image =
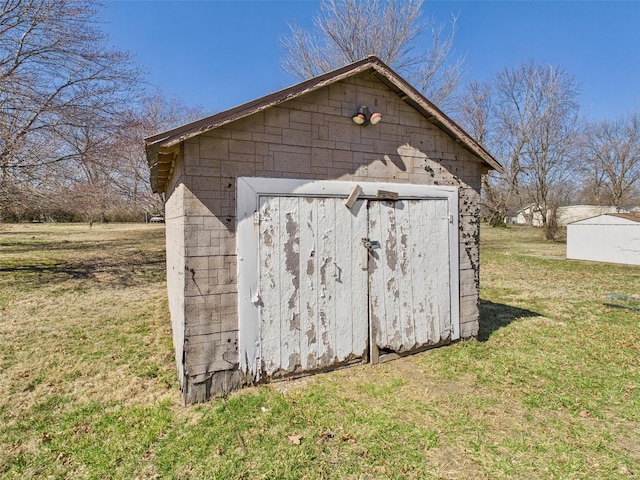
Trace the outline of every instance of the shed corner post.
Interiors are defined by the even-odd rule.
[[[249,178],[238,176],[236,192],[236,241],[238,296],[238,330],[239,370],[244,377],[251,376],[255,381],[259,380],[259,313],[258,308],[259,302],[258,279],[258,240],[259,229],[256,223],[256,217],[259,207],[259,196]]]

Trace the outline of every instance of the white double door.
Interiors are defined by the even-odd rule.
[[[326,198],[295,196],[261,196],[258,223],[259,340],[260,374],[270,377],[315,370],[356,361],[378,361],[380,355],[393,352],[400,353],[439,343],[451,338],[457,318],[452,318],[451,260],[456,239],[450,237],[458,233],[452,228],[448,200],[444,198],[416,199],[391,201],[377,200],[358,200],[350,210],[345,206],[343,198]]]

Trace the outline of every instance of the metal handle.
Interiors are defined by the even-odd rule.
[[[365,248],[369,249],[378,248],[380,247],[380,245],[378,241],[374,241],[370,240],[367,238],[363,238],[362,240],[362,244]]]
[[[361,267],[364,271],[368,268],[368,262],[371,249],[380,247],[379,241],[372,241],[367,238],[362,238],[361,251],[361,257],[360,259]]]

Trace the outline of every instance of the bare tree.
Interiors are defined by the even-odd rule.
[[[599,205],[611,205],[619,207],[637,202],[640,196],[640,111],[635,111],[629,114],[613,120],[605,119],[588,125],[583,134],[583,166],[582,170],[588,191]]]
[[[575,171],[574,164],[576,141],[578,134],[579,93],[575,78],[563,70],[549,65],[542,66],[528,60],[513,70],[505,69],[497,74],[494,80],[481,88],[472,84],[462,98],[465,104],[457,110],[463,124],[473,130],[475,124],[483,127],[478,132],[505,168],[506,174],[486,178],[485,198],[495,217],[503,216],[510,207],[533,205],[532,211],[540,216],[547,238],[552,238],[555,233],[554,213],[564,197]]]
[[[549,65],[540,67],[530,60],[511,72],[505,71],[498,75],[498,88],[504,95],[501,112],[504,121],[509,131],[515,134],[517,150],[512,150],[512,162],[517,162],[525,201],[530,202],[541,217],[542,225],[547,239],[552,239],[555,235],[557,227],[555,213],[575,170],[573,161],[579,129],[578,120],[579,107],[577,83],[573,76],[561,69]],[[506,117],[504,113],[516,116]]]
[[[6,0],[0,3],[0,203],[0,209],[6,208],[11,193],[24,188],[32,189],[52,175],[51,166],[90,157],[92,147],[101,147],[99,140],[85,138],[88,131],[99,139],[121,128],[121,112],[135,96],[140,73],[132,67],[128,54],[108,48],[105,37],[97,27],[95,14],[100,5],[92,0]],[[75,141],[83,138],[89,141]]]
[[[453,58],[453,45],[455,33],[455,17],[450,33],[446,34],[444,25],[436,25],[432,19],[424,20],[421,13],[423,0],[372,0],[368,1],[350,0],[322,0],[318,14],[314,20],[315,28],[309,32],[293,24],[289,26],[292,34],[279,42],[286,52],[282,62],[283,70],[297,79],[306,79],[373,55],[377,56],[413,83],[431,100],[442,107],[447,105],[458,85],[462,74],[462,58]]]
[[[473,81],[466,88],[459,97],[458,102],[454,111],[458,120],[465,129],[488,150],[493,152],[503,147],[503,138],[504,130],[498,121],[498,115],[496,103],[498,99],[494,83]],[[514,178],[516,171],[512,170],[512,162],[503,161],[505,173],[490,172],[483,177],[482,181],[481,200],[482,214],[493,227],[503,225],[514,195],[516,182]]]
[[[48,181],[49,188],[56,192],[55,201],[65,207],[60,209],[70,213],[76,218],[92,223],[98,221],[116,220],[121,221],[142,220],[146,214],[162,214],[164,206],[163,198],[151,192],[143,139],[148,135],[171,128],[203,116],[199,108],[188,108],[177,98],[167,97],[157,91],[144,96],[121,113],[122,128],[112,131],[94,131],[90,125],[76,131],[76,135],[68,138],[68,150],[78,152],[68,162],[54,164],[56,171]]]
[[[138,210],[157,214],[163,212],[164,203],[161,197],[152,193],[149,181],[149,170],[144,149],[144,138],[151,135],[195,120],[204,116],[204,111],[199,107],[189,107],[181,100],[176,97],[168,97],[159,91],[154,91],[142,97],[135,106],[126,112],[126,128],[119,131],[113,140],[112,157],[118,160],[117,172],[111,180],[111,185],[119,194],[127,199],[130,205]]]

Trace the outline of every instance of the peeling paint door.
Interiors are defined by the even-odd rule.
[[[368,338],[368,309],[367,272],[360,264],[362,238],[367,236],[367,209],[364,201],[357,201],[352,210],[346,209],[342,198],[278,197],[260,197],[260,215],[259,230],[260,354],[263,374],[274,376],[318,369],[360,359],[367,354]]]
[[[447,199],[401,200],[396,201],[358,200],[351,210],[345,207],[343,198],[261,196],[259,218],[259,302],[260,318],[259,355],[261,375],[276,377],[369,359],[376,363],[384,353],[411,351],[452,337],[451,305],[449,204]],[[363,240],[368,239],[379,248],[364,250]]]
[[[447,200],[442,199],[427,200],[373,201],[369,202],[369,238],[379,243],[379,248],[372,249],[369,265],[371,348],[371,357],[373,362],[377,361],[378,355],[387,352],[406,352],[451,338],[452,330],[451,316],[449,214]]]

